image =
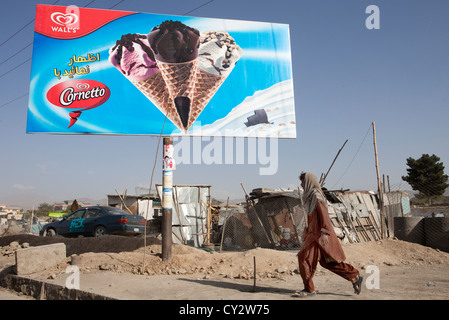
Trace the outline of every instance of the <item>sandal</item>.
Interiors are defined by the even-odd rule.
[[[304,289],[303,291],[297,292],[292,295],[292,297],[299,298],[304,298],[316,296],[318,294],[315,292],[311,292],[307,290]]]
[[[354,292],[354,293],[359,294],[360,294],[362,287],[363,276],[359,274],[358,276],[358,280],[357,281],[352,283],[353,284]]]

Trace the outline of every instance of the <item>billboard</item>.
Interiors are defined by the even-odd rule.
[[[296,127],[289,29],[289,25],[260,22],[179,16],[46,5],[37,5],[26,133],[145,135],[246,137],[296,138]]]

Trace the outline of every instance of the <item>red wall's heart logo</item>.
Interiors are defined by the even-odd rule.
[[[79,19],[77,15],[73,13],[66,13],[66,14],[59,12],[55,12],[51,14],[51,20],[56,24],[65,26],[77,23]]]

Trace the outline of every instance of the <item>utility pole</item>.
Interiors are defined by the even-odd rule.
[[[380,216],[381,238],[384,239],[385,237],[385,225],[384,206],[383,195],[379,169],[378,158],[377,146],[376,139],[376,135],[375,122],[372,122],[373,130],[374,151],[375,153],[375,161],[377,176],[378,192],[379,202],[380,212]]]
[[[162,193],[162,254],[162,261],[170,261],[172,257],[172,219],[173,197],[173,172],[174,168],[173,151],[173,141],[172,137],[163,137],[163,172],[162,176],[163,180]]]

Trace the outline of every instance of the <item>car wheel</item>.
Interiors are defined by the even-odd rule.
[[[45,233],[45,236],[48,237],[52,237],[56,236],[56,233],[54,229],[47,229]]]
[[[107,234],[106,228],[103,226],[97,226],[99,227],[95,228],[94,235],[95,237],[99,237]]]

